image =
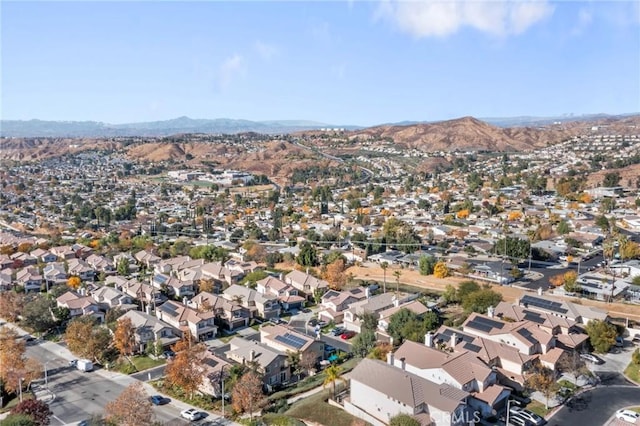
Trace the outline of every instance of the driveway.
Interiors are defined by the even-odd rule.
[[[605,361],[603,364],[599,365],[588,363],[588,368],[602,379],[604,378],[611,377],[611,373],[620,374],[622,373],[631,361],[632,355],[636,348],[630,341],[625,340],[625,345],[621,348],[614,347],[612,352],[604,354],[595,354],[600,358]]]
[[[548,420],[548,426],[566,426],[570,425],[591,426],[597,426],[606,425],[617,410],[623,408],[636,405],[640,402],[640,388],[629,386],[603,386],[585,392],[573,399]]]

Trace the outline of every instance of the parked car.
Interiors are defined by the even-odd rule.
[[[347,340],[355,336],[357,334],[353,331],[348,330],[346,331],[340,335],[341,339],[346,340]]]
[[[323,327],[327,326],[328,324],[328,322],[324,320],[319,320],[317,323],[318,326]]]
[[[587,353],[583,353],[579,355],[581,356],[580,357],[586,361],[596,364],[602,364],[603,362],[601,359],[591,354]]]
[[[68,364],[69,364],[70,367],[74,367],[75,368],[77,364],[78,359],[72,359],[74,360],[70,360]]]
[[[631,341],[632,341],[633,344],[640,345],[640,334],[635,334]]]
[[[168,350],[163,352],[163,357],[166,359],[171,359],[175,357],[175,353],[171,350]]]
[[[193,408],[189,408],[184,410],[180,412],[180,416],[188,420],[192,421],[196,421],[204,417],[204,413],[197,410]]]
[[[170,402],[170,398],[166,398],[160,395],[154,395],[149,398],[150,402],[154,405],[164,405]]]
[[[640,413],[633,411],[625,409],[621,409],[616,412],[615,417],[620,420],[633,424],[640,423],[639,418],[640,420]]]
[[[331,334],[334,336],[338,336],[344,333],[345,331],[346,330],[342,327],[337,327],[331,330]]]
[[[510,413],[517,417],[521,417],[528,421],[532,424],[538,426],[544,425],[546,423],[545,419],[538,415],[528,410],[516,406],[510,408]]]
[[[525,418],[521,417],[516,414],[510,414],[509,416],[509,420],[508,425],[511,426],[532,426],[533,424]]]
[[[615,346],[618,347],[623,347],[624,345],[624,341],[623,337],[619,336],[617,336]]]

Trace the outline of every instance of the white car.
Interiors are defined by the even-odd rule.
[[[524,409],[520,407],[510,407],[510,413],[516,416],[521,417],[532,424],[537,425],[542,425],[546,423],[544,419],[538,415],[528,410]]]
[[[640,413],[633,411],[625,409],[621,409],[616,412],[615,417],[620,420],[633,424],[640,423],[637,419],[640,419]]]
[[[601,360],[593,355],[588,353],[583,353],[579,356],[583,359],[592,363],[599,364],[601,363]]]
[[[191,421],[195,421],[200,419],[204,417],[204,413],[192,408],[184,410],[179,414],[184,418]]]

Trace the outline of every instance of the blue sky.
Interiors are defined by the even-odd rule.
[[[640,112],[640,1],[522,1],[518,0],[384,1],[370,2],[348,1],[125,2],[1,2],[1,114],[3,119],[89,120],[117,123],[160,120],[184,116],[195,118],[240,118],[253,120],[304,119],[329,123],[366,125],[407,120],[438,120],[470,115],[478,117],[544,116],[566,114]]]

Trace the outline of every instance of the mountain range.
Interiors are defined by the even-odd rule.
[[[0,136],[5,137],[105,137],[128,136],[167,136],[176,134],[195,133],[231,134],[249,132],[269,134],[279,134],[330,128],[337,128],[357,131],[364,127],[353,125],[337,125],[305,120],[252,121],[248,120],[220,118],[216,119],[194,119],[184,116],[178,118],[160,121],[119,124],[114,124],[92,121],[66,121],[26,120],[0,120]],[[622,118],[633,114],[618,115],[595,114],[579,116],[566,115],[555,117],[534,117],[526,116],[506,118],[481,118],[480,120],[498,127],[533,127],[573,121],[582,121],[582,122]],[[376,127],[425,125],[443,123],[447,121],[402,121],[404,122],[384,124]]]

